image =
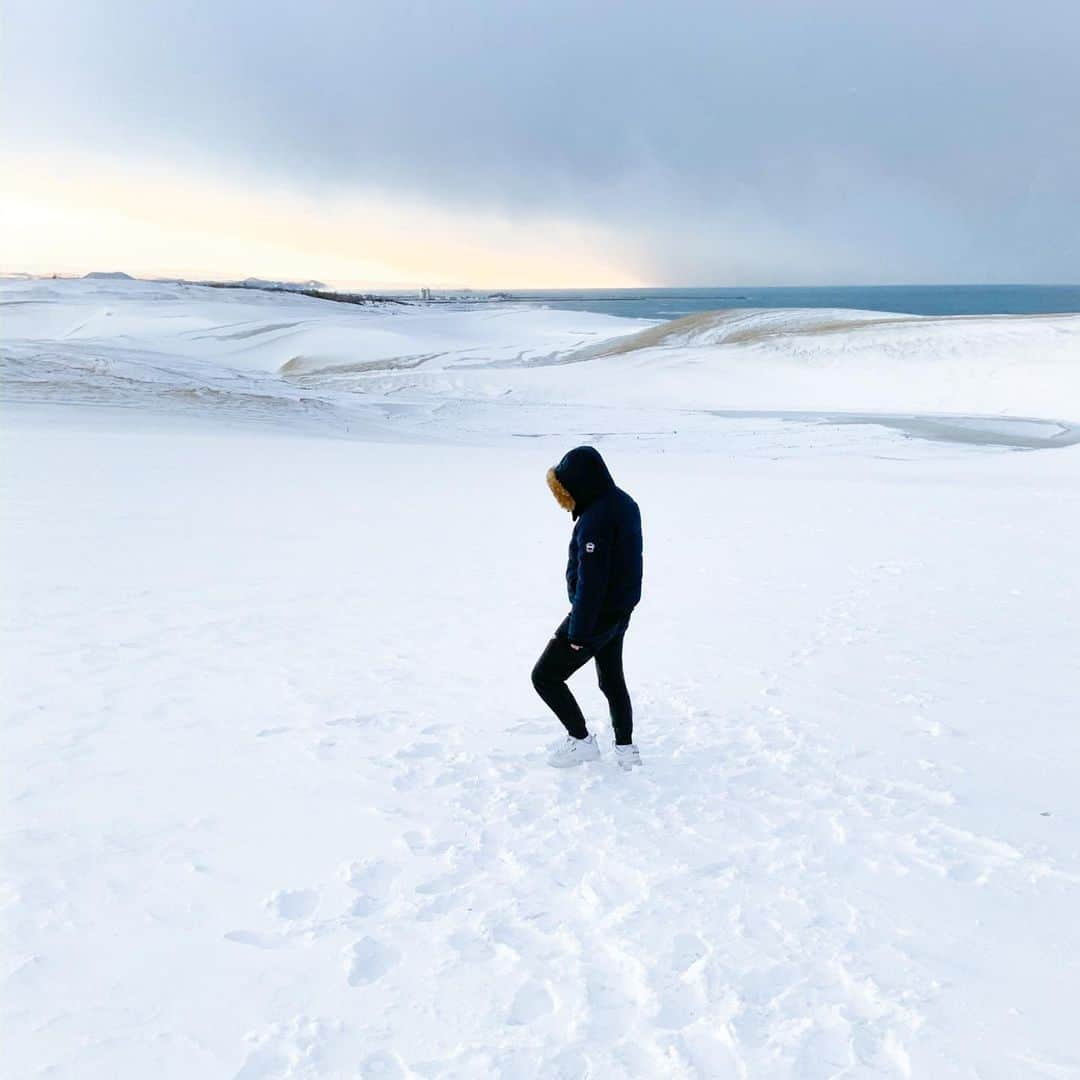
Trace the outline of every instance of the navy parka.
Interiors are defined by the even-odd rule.
[[[555,468],[555,476],[574,499],[573,515],[576,521],[570,543],[566,577],[569,598],[572,606],[567,633],[572,644],[587,645],[612,625],[627,617],[640,600],[643,563],[643,545],[640,512],[635,500],[616,486],[602,457],[594,447],[582,446],[569,451]]]

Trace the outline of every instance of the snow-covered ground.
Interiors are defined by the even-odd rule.
[[[4,1075],[80,1077],[769,1078],[775,1077],[1080,1077],[1074,1006],[1080,988],[1079,579],[1076,556],[1080,502],[1080,317],[928,319],[848,313],[727,313],[664,327],[596,315],[528,309],[356,308],[292,296],[138,282],[1,282],[6,686],[3,740]],[[565,608],[561,571],[569,521],[548,496],[542,473],[568,446],[590,440],[644,508],[646,593],[626,643],[644,769],[627,777],[605,761],[566,773],[546,768],[542,748],[558,731],[529,686],[528,671]],[[597,731],[607,734],[601,699],[587,670],[573,680]]]

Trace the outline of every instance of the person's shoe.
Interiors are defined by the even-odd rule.
[[[616,762],[621,769],[625,771],[631,771],[633,767],[642,765],[639,749],[636,745],[632,744],[622,745],[615,744],[614,749]]]
[[[545,748],[548,753],[551,754],[562,749],[569,735],[564,730],[563,734],[549,742]],[[592,739],[592,734],[586,737]],[[600,748],[598,742],[596,747]]]
[[[564,768],[580,765],[586,762],[599,759],[600,753],[594,735],[590,735],[583,739],[577,739],[569,735],[564,738],[556,749],[551,752],[547,762],[552,766],[558,768]]]

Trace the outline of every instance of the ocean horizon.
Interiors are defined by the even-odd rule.
[[[612,289],[505,290],[507,299],[543,304],[552,308],[595,312],[634,318],[675,319],[704,311],[746,308],[840,308],[923,315],[1016,315],[1080,313],[1080,285],[1056,284],[1052,285],[927,285],[760,287],[689,287]]]

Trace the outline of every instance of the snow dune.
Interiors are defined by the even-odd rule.
[[[919,316],[856,311],[844,309],[747,309],[705,312],[659,324],[614,342],[602,344],[591,351],[591,355],[620,354],[653,347],[702,346],[755,343],[777,337],[789,338],[798,335],[808,335],[850,330],[868,326],[879,326],[927,318]]]
[[[23,340],[100,351],[118,347],[252,372],[300,371],[420,358],[441,365],[529,358],[578,348],[599,337],[603,339],[647,325],[644,321],[566,312],[538,312],[523,308],[484,306],[469,310],[394,305],[353,306],[282,292],[137,282],[119,284],[80,280],[56,282],[7,281],[0,284],[0,301],[9,345]]]
[[[455,310],[347,308],[302,297],[117,282],[27,282],[2,285],[5,714],[2,865],[4,1074],[18,1077],[485,1080],[1080,1077],[1073,1004],[1080,989],[1080,801],[1077,784],[1079,446],[1067,444],[1076,406],[1077,319],[904,319],[861,313],[733,313],[678,327],[519,307]],[[602,700],[587,671],[574,682],[606,758],[569,774],[546,768],[542,748],[557,732],[529,685],[528,670],[564,610],[562,563],[569,525],[544,486],[545,467],[578,439],[595,440],[644,509],[646,590],[626,643],[643,769],[628,777],[612,767]]]
[[[473,413],[490,438],[501,421],[487,408],[492,401],[524,407],[575,406],[612,420],[618,411],[648,412],[670,430],[697,430],[706,415],[820,413],[817,423],[839,413],[903,415],[934,414],[1074,421],[1080,417],[1080,316],[922,317],[839,311],[746,311],[707,313],[664,324],[511,305],[452,310],[392,305],[359,308],[287,294],[174,285],[85,282],[6,282],[0,296],[5,335],[7,393],[15,400],[115,401],[160,407],[184,402],[242,412],[253,400],[264,411],[316,414],[342,430],[353,420],[386,419],[388,405],[401,425],[408,426],[410,409],[421,425],[439,408]],[[1013,428],[990,425],[997,437]]]
[[[1080,417],[1080,316],[920,317],[828,310],[714,312],[655,327],[578,353],[602,380],[630,368],[627,399],[688,408],[708,402],[712,407],[729,409],[899,411]]]

